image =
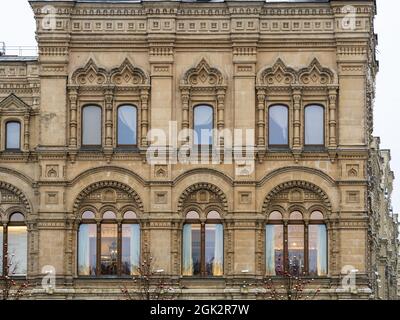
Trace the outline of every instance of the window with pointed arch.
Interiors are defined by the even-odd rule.
[[[224,262],[223,254],[224,250],[223,236],[224,237],[222,220],[220,214],[216,211],[210,211],[205,221],[200,219],[199,213],[195,211],[191,211],[187,213],[185,223],[183,228],[182,269],[183,276],[214,277],[218,277],[223,276]]]
[[[306,223],[302,213],[298,211],[291,212],[288,220],[284,221],[282,214],[276,210],[270,213],[266,227],[266,248],[265,252],[266,256],[266,274],[270,276],[279,276],[286,272],[294,276],[300,276],[304,275],[324,277],[328,274],[327,230],[324,218],[323,213],[319,211],[312,211],[310,218]]]
[[[126,276],[137,275],[140,261],[141,242],[140,239],[140,226],[135,212],[131,211],[125,212],[122,219],[117,219],[117,215],[111,211],[106,211],[99,222],[94,212],[90,211],[85,211],[82,215],[78,233],[78,276]]]
[[[27,228],[24,213],[16,212],[10,215],[8,222],[4,225],[0,226],[0,245],[2,249],[0,263],[0,268],[2,275],[15,276],[26,276],[27,272]]]

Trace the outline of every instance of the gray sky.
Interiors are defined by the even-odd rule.
[[[400,115],[400,100],[397,94],[400,90],[397,86],[397,80],[400,73],[399,53],[400,49],[400,38],[396,33],[400,28],[400,20],[398,16],[400,9],[400,1],[386,0],[377,0],[378,8],[378,14],[376,20],[376,32],[379,36],[378,57],[380,61],[380,72],[377,79],[377,91],[375,107],[375,129],[374,134],[381,137],[381,147],[391,149],[392,151],[392,159],[391,166],[398,178],[395,182],[395,191],[393,195],[393,203],[395,212],[400,213],[400,134],[396,131],[396,127],[400,127],[399,121]],[[2,0],[0,14],[0,41],[4,41],[9,46],[31,46],[36,44],[34,35],[35,25],[32,12],[27,0]]]

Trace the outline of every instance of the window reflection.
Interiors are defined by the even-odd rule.
[[[7,232],[8,238],[8,255],[10,260],[9,263],[9,275],[15,275],[17,276],[26,275],[27,271],[27,226],[8,226]]]
[[[309,271],[310,275],[317,276],[325,276],[327,273],[327,234],[325,225],[310,225],[309,228]]]
[[[212,145],[213,138],[212,133],[213,135],[213,107],[205,105],[201,105],[194,108],[194,145]]]
[[[79,228],[79,234],[78,247],[79,251],[78,256],[78,274],[84,276],[92,276],[96,275],[96,258],[97,228],[96,224],[81,224]]]
[[[3,234],[4,230],[2,226],[0,226],[0,254],[1,252],[0,257],[0,275],[4,274],[3,273],[3,250],[2,252],[3,248]]]
[[[283,265],[284,260],[283,241],[283,225],[267,225],[266,228],[266,275],[277,275],[281,274],[284,270]]]
[[[289,270],[290,274],[295,275],[302,275],[304,268],[304,225],[288,225],[288,250],[289,266]]]
[[[288,107],[281,105],[277,105],[269,108],[269,145],[284,146],[288,145]]]
[[[21,138],[20,136],[21,126],[19,122],[8,122],[6,125],[6,149],[16,149],[16,150],[20,149],[20,142]]]
[[[101,274],[104,275],[117,275],[118,253],[118,244],[117,237],[118,235],[117,224],[101,224],[101,256],[100,260]]]
[[[118,107],[118,145],[137,145],[137,108],[133,106],[126,105]]]
[[[100,107],[96,106],[84,106],[82,113],[83,113],[82,118],[82,144],[86,146],[100,146],[102,137],[102,111]]]
[[[221,224],[206,224],[205,244],[206,274],[210,276],[223,276],[223,229]]]
[[[140,262],[140,226],[137,224],[123,224],[122,227],[122,275],[138,275],[138,270]]]
[[[305,108],[305,145],[324,145],[324,109],[322,106],[314,105],[310,105]]]

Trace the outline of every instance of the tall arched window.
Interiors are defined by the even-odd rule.
[[[286,224],[284,223],[281,212],[274,211],[269,216],[268,222],[266,226],[266,274],[271,276],[276,275],[281,275],[285,272],[289,272],[293,276],[305,275],[318,276],[326,276],[328,267],[327,264],[327,234],[326,227],[322,213],[318,211],[312,213],[307,224],[305,222],[302,213],[298,211],[292,212]]]
[[[186,215],[186,219],[183,230],[183,239],[182,272],[183,276],[223,276],[223,250],[224,246],[223,241],[223,227],[219,213],[215,211],[210,211],[207,216],[207,220],[202,222],[197,212],[191,211]]]
[[[305,145],[313,146],[320,146],[324,145],[324,107],[317,105],[310,105],[305,107]]]
[[[130,105],[121,105],[118,109],[117,142],[118,146],[133,146],[137,145],[137,107]]]
[[[25,216],[21,213],[18,212],[11,214],[9,220],[4,228],[2,225],[0,228],[1,237],[0,235],[0,242],[2,250],[1,258],[1,270],[3,275],[18,276],[25,276],[27,273],[27,228],[25,222]]]
[[[213,143],[214,114],[212,107],[207,105],[199,105],[194,108],[194,135],[195,133],[194,140],[194,145],[212,145]]]
[[[102,142],[102,111],[101,107],[93,105],[89,105],[82,108],[82,146],[101,146]]]
[[[5,149],[10,150],[20,150],[21,146],[21,126],[20,122],[16,121],[10,121],[6,123],[5,140]]]
[[[289,144],[289,140],[288,135],[289,137],[288,124],[289,119],[288,116],[288,107],[284,105],[274,105],[269,108],[269,145],[273,147],[280,147],[278,146],[287,147]]]
[[[122,223],[117,220],[116,214],[110,210],[104,213],[100,224],[98,224],[95,218],[95,214],[90,211],[85,211],[82,215],[81,223],[79,227],[78,238],[78,274],[81,276],[100,276],[98,275],[112,276],[137,275],[140,261],[140,227],[135,213],[131,211],[124,212]]]

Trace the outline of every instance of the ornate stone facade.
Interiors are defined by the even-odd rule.
[[[134,211],[141,225],[141,252],[150,251],[159,267],[184,287],[182,298],[243,298],[240,287],[244,280],[261,280],[265,275],[265,225],[271,212],[278,209],[286,220],[291,210],[301,211],[306,222],[313,210],[322,211],[328,234],[328,275],[316,280],[321,288],[321,298],[330,299],[393,297],[392,283],[395,266],[392,218],[379,208],[382,198],[371,204],[368,200],[373,192],[381,197],[376,185],[369,189],[369,181],[378,156],[370,150],[372,127],[372,108],[374,81],[378,66],[375,57],[376,38],[373,32],[374,1],[345,1],[353,7],[343,7],[343,1],[288,3],[231,0],[209,3],[146,1],[135,3],[99,1],[31,1],[37,23],[39,59],[0,58],[0,194],[8,199],[0,202],[1,218],[5,224],[10,210],[25,213],[28,226],[28,278],[40,282],[43,266],[54,266],[57,276],[57,288],[50,292],[57,298],[121,298],[120,284],[129,280],[102,277],[86,278],[77,276],[77,231],[84,211],[91,207],[99,220],[104,210],[114,210],[120,223],[124,210]],[[211,105],[215,111],[214,127],[220,130],[254,129],[254,170],[246,170],[241,162],[235,161],[231,164],[148,164],[145,151],[151,144],[148,133],[152,128],[170,132],[169,121],[177,121],[179,130],[193,128],[193,107],[200,103]],[[224,227],[224,277],[201,279],[182,277],[182,230],[186,213],[192,208],[218,211]],[[268,146],[268,108],[278,103],[287,105],[289,110],[289,146],[285,149],[273,149]],[[138,111],[137,146],[132,149],[119,147],[117,141],[117,107],[125,103],[135,104]],[[324,144],[322,148],[305,147],[304,109],[309,103],[324,106]],[[101,148],[85,148],[82,143],[82,108],[88,104],[97,104],[102,110]],[[22,142],[20,152],[5,150],[4,126],[10,119],[21,122]],[[356,291],[342,288],[342,279],[347,276],[346,265],[358,270]],[[379,291],[372,282],[374,261],[379,261],[379,273],[385,285]],[[349,14],[354,9],[354,29],[342,24]],[[34,290],[34,297],[51,297],[39,287]],[[376,228],[384,219],[391,231]],[[53,28],[48,29],[49,12],[55,18]],[[226,149],[225,140],[220,138],[219,151]],[[385,244],[379,234],[389,232]],[[391,175],[385,171],[385,180]]]

